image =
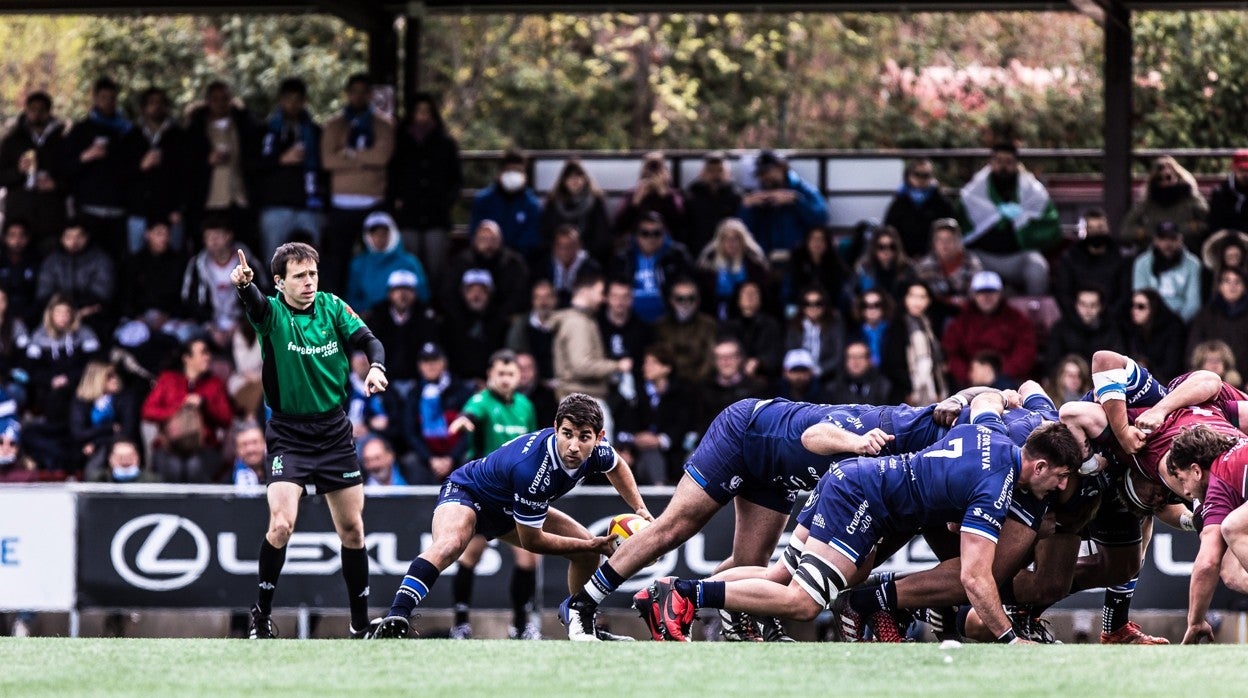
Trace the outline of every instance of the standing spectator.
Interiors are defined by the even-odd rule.
[[[1227,267],[1218,272],[1215,286],[1209,301],[1194,318],[1188,336],[1187,346],[1191,347],[1210,340],[1222,340],[1233,350],[1236,364],[1248,365],[1248,295],[1246,295],[1245,274],[1239,268]]]
[[[613,243],[605,196],[578,158],[573,158],[565,162],[554,187],[547,195],[540,220],[541,239],[548,245],[558,246],[558,233],[570,226],[579,232],[579,239],[589,256],[601,264],[609,260]]]
[[[889,403],[894,404],[904,402],[911,389],[906,353],[908,337],[904,325],[899,324],[895,318],[895,303],[890,295],[877,289],[864,292],[856,297],[853,310],[855,321],[847,334],[851,342],[858,341],[865,343],[871,349],[871,362],[888,381],[890,386]]]
[[[895,229],[884,227],[877,230],[868,243],[864,252],[855,264],[853,285],[849,290],[854,296],[873,289],[889,295],[895,300],[899,300],[906,284],[914,278],[913,263],[902,248],[901,238]]]
[[[430,288],[424,268],[419,259],[402,247],[400,233],[392,217],[386,213],[378,211],[370,214],[365,220],[363,226],[363,236],[364,250],[351,261],[346,300],[353,308],[367,309],[384,300],[387,294],[389,277],[393,272],[401,270],[410,272],[417,280],[416,292],[421,304],[427,304],[431,299]]]
[[[969,383],[970,361],[983,351],[993,352],[1001,358],[1003,374],[1016,381],[1026,379],[1035,361],[1037,352],[1035,329],[1030,319],[1004,302],[1002,297],[1003,283],[997,272],[986,271],[976,274],[971,283],[972,301],[947,327],[942,339],[950,373],[958,387],[966,387]]]
[[[255,160],[260,152],[260,132],[249,112],[234,100],[230,87],[223,82],[215,81],[207,86],[205,103],[193,110],[188,118],[187,135],[186,229],[192,233],[201,229],[205,216],[224,217],[240,239],[254,249],[258,248],[258,236],[254,234],[255,225],[252,208],[255,198]]]
[[[569,304],[576,275],[583,269],[591,269],[601,276],[602,269],[599,263],[582,248],[580,232],[573,224],[561,224],[553,233],[553,245],[549,259],[536,272],[536,277],[550,280],[556,293],[559,307],[565,307]]]
[[[39,255],[31,245],[31,224],[24,219],[6,216],[3,223],[3,237],[0,242],[0,289],[6,293],[13,311],[29,323],[36,322],[43,309],[37,298],[38,283]],[[58,230],[56,236],[58,241],[63,230]]]
[[[321,162],[331,178],[332,207],[324,236],[320,287],[327,292],[336,293],[345,288],[348,263],[364,221],[369,212],[383,205],[387,194],[387,169],[395,148],[395,127],[390,117],[372,108],[373,84],[369,75],[356,74],[349,77],[345,87],[346,107],[325,123],[321,144]]]
[[[450,248],[451,212],[460,198],[463,180],[458,144],[447,132],[434,97],[427,93],[417,93],[414,98],[408,117],[396,135],[395,151],[389,164],[388,182],[391,202],[403,235],[405,247],[422,258],[431,274],[431,279],[435,286],[441,283]]]
[[[802,243],[792,251],[788,265],[784,294],[785,301],[797,304],[800,300],[799,296],[804,289],[818,287],[831,297],[839,294],[846,285],[849,277],[849,271],[834,248],[831,234],[825,226],[815,226],[808,230]]]
[[[488,220],[497,223],[504,245],[520,253],[531,268],[539,263],[543,247],[540,229],[542,209],[540,200],[528,185],[527,160],[520,151],[508,149],[503,155],[495,181],[477,193],[472,202],[470,220],[468,229],[475,232],[483,221]]]
[[[152,465],[155,472],[166,482],[183,483],[207,483],[215,480],[220,466],[219,432],[229,427],[234,414],[225,384],[209,370],[212,355],[206,340],[194,339],[183,345],[179,353],[179,367],[161,373],[142,407],[142,418],[159,426],[160,434],[153,446]]]
[[[851,341],[845,346],[843,362],[844,370],[834,379],[824,386],[824,395],[830,404],[858,404],[881,405],[888,404],[891,387],[888,381],[872,363],[870,348],[863,341]]]
[[[665,309],[664,299],[669,292],[669,283],[692,274],[692,266],[687,249],[681,244],[671,239],[661,214],[655,210],[641,214],[632,240],[627,249],[616,256],[612,268],[612,278],[630,282],[633,290],[633,311],[647,323],[653,323],[664,315]]]
[[[675,363],[675,374],[678,379],[694,384],[704,381],[711,375],[713,368],[712,352],[718,332],[716,320],[700,311],[700,300],[696,283],[689,278],[675,280],[668,296],[669,313],[654,324],[656,341],[665,345],[671,349]]]
[[[154,220],[165,221],[171,228],[174,249],[182,251],[184,243],[182,213],[185,206],[186,134],[172,117],[168,95],[163,89],[152,87],[143,91],[140,97],[141,119],[122,139],[129,182],[126,199],[128,237],[126,251],[133,254],[142,246],[144,235]]]
[[[760,188],[743,196],[740,217],[767,254],[780,250],[788,250],[794,247],[810,229],[827,224],[828,213],[827,204],[820,192],[812,185],[804,181],[790,169],[786,160],[774,151],[761,151],[755,162],[755,174]]]
[[[153,216],[147,219],[148,227],[144,234],[143,245],[139,250],[128,255],[122,265],[120,278],[129,282],[119,284],[119,310],[122,317],[133,319],[140,317],[147,310],[156,309],[170,316],[182,315],[184,306],[181,300],[181,291],[188,260],[182,252],[172,244],[172,229],[169,220]],[[137,279],[142,279],[142,283],[135,283]]]
[[[1161,156],[1154,160],[1150,167],[1144,198],[1134,204],[1123,221],[1119,238],[1125,244],[1137,249],[1145,245],[1148,241],[1150,232],[1155,230],[1163,222],[1171,222],[1180,233],[1188,250],[1194,253],[1199,253],[1205,237],[1209,206],[1200,191],[1194,176],[1170,156]]]
[[[1124,330],[1127,354],[1149,369],[1160,382],[1165,383],[1178,376],[1183,370],[1185,355],[1185,331],[1183,321],[1169,308],[1156,290],[1149,288],[1132,292]]]
[[[757,243],[739,219],[727,218],[720,223],[711,242],[706,245],[699,255],[696,266],[696,271],[704,300],[703,309],[719,320],[726,319],[737,290],[744,283],[749,281],[766,288],[769,280],[768,260]]]
[[[700,250],[709,244],[720,224],[724,219],[737,216],[740,209],[742,198],[741,188],[734,182],[725,156],[722,151],[713,151],[706,154],[701,171],[686,190],[685,201],[689,229],[688,238],[690,250]]]
[[[835,375],[841,364],[845,340],[845,328],[839,313],[830,303],[828,293],[819,287],[809,287],[800,294],[799,312],[790,322],[786,335],[785,346],[787,350],[803,348],[810,352],[816,363],[814,369],[815,378],[825,382]]]
[[[934,330],[929,316],[932,306],[932,296],[926,285],[919,281],[913,281],[906,287],[901,316],[897,322],[897,328],[905,336],[905,361],[908,372],[909,392],[903,400],[912,405],[925,405],[939,401],[950,394],[945,376],[945,360],[939,337]]]
[[[1190,370],[1208,370],[1218,375],[1225,382],[1238,389],[1244,387],[1243,379],[1237,368],[1234,354],[1230,347],[1223,340],[1209,340],[1197,344],[1191,348]]]
[[[489,271],[482,269],[471,269],[462,274],[460,302],[447,315],[443,328],[443,343],[448,349],[451,369],[457,375],[470,380],[484,381],[488,367],[488,356],[504,346],[510,318],[503,315],[493,300],[495,289],[493,278]]]
[[[747,375],[745,371],[745,356],[741,345],[736,339],[726,338],[715,342],[710,352],[713,359],[713,372],[701,382],[700,393],[705,401],[705,413],[708,424],[711,417],[719,414],[730,405],[742,399],[763,397],[767,389],[766,384],[760,379]]]
[[[1180,317],[1184,323],[1190,322],[1200,308],[1202,267],[1198,258],[1184,247],[1182,232],[1176,224],[1170,221],[1163,221],[1158,224],[1151,246],[1135,259],[1133,264],[1132,287],[1135,291],[1148,288],[1156,289],[1168,307]]]
[[[783,363],[783,374],[778,387],[777,396],[786,400],[814,403],[825,403],[826,401],[822,388],[815,379],[815,360],[806,349],[799,348],[786,351]]]
[[[1048,289],[1049,267],[1042,253],[1058,242],[1061,234],[1058,212],[1047,191],[1034,175],[1020,165],[1017,148],[1011,144],[993,145],[990,163],[974,175],[961,191],[961,200],[966,219],[964,242],[967,247],[978,254],[985,268],[998,274],[1012,286],[1029,295],[1043,295]]]
[[[408,486],[408,484],[396,464],[395,452],[386,439],[381,436],[373,435],[363,440],[359,445],[363,466],[367,476],[365,482],[367,486],[390,487]]]
[[[113,301],[116,288],[114,264],[108,255],[93,245],[85,224],[71,218],[61,236],[61,247],[42,261],[39,273],[37,297],[43,303],[55,295],[66,296],[74,305],[79,319],[87,320],[99,336],[110,334],[113,315]]]
[[[94,480],[103,467],[112,444],[119,439],[128,441],[138,436],[137,420],[138,412],[132,393],[124,392],[122,381],[115,367],[103,361],[92,361],[87,363],[77,387],[69,414],[69,434],[80,454],[80,463],[86,480]]]
[[[181,296],[183,307],[181,314],[205,325],[218,328],[234,328],[242,318],[243,309],[230,277],[235,264],[237,250],[242,251],[250,268],[262,271],[265,267],[252,253],[245,243],[235,241],[233,228],[226,218],[213,216],[203,220],[203,250],[187,263],[183,277]],[[255,282],[262,289],[267,289],[264,273],[259,273]]]
[[[556,313],[552,321],[554,330],[553,361],[556,383],[556,398],[561,400],[564,396],[576,392],[584,393],[594,398],[599,404],[607,418],[605,429],[609,436],[614,436],[614,424],[605,401],[611,384],[617,375],[632,372],[634,362],[630,357],[610,358],[596,324],[595,318],[604,301],[604,279],[600,276],[583,272],[575,282],[571,306]]]
[[[101,77],[94,84],[92,91],[92,107],[84,118],[76,123],[66,136],[66,170],[71,183],[74,209],[92,237],[114,262],[120,262],[124,254],[126,243],[125,189],[128,169],[124,140],[134,126],[118,108],[118,86],[111,78]]]
[[[607,284],[606,302],[597,318],[598,326],[607,357],[615,360],[629,358],[633,361],[634,386],[639,379],[644,350],[653,343],[653,329],[633,311],[633,293],[631,285],[625,281],[613,280]]]
[[[418,301],[417,290],[418,280],[411,271],[401,270],[390,273],[387,283],[388,290],[386,300],[372,308],[367,321],[376,338],[382,343],[388,361],[387,372],[391,390],[387,390],[382,396],[396,395],[404,399],[414,386],[417,379],[417,353],[421,347],[437,339],[438,329],[432,311]]]
[[[688,247],[684,201],[679,191],[672,186],[672,178],[666,157],[660,152],[650,152],[644,156],[638,180],[634,186],[626,195],[623,205],[616,216],[614,227],[617,235],[623,235],[635,229],[648,212],[654,211],[660,214],[673,239]]]
[[[745,371],[747,375],[763,378],[772,381],[778,376],[783,352],[782,332],[779,321],[764,311],[764,300],[761,287],[753,281],[747,281],[737,287],[728,321],[722,324],[725,333],[739,340],[745,355]]]
[[[63,229],[67,188],[64,124],[52,115],[52,99],[46,92],[36,91],[27,96],[22,114],[0,142],[0,187],[6,188],[4,223],[17,219],[27,220],[27,233],[33,236],[40,248],[47,249]]]
[[[983,264],[975,253],[966,251],[963,246],[960,224],[953,217],[936,220],[932,227],[930,252],[919,260],[915,268],[915,276],[930,289],[935,307],[937,320],[936,327],[938,331],[943,330],[946,321],[962,310],[969,297],[969,288],[972,278],[983,269]]]
[[[908,161],[905,167],[903,183],[887,209],[884,220],[884,225],[898,230],[905,254],[914,259],[920,258],[928,253],[934,224],[937,220],[955,218],[956,207],[941,191],[939,181],[935,178],[933,162],[925,157]]]
[[[1093,209],[1086,212],[1080,221],[1077,242],[1063,252],[1056,266],[1053,293],[1063,316],[1074,316],[1076,295],[1080,287],[1090,280],[1094,280],[1102,285],[1104,293],[1104,305],[1110,314],[1116,316],[1122,315],[1130,295],[1131,261],[1123,253],[1117,241],[1112,236],[1107,216],[1100,209]]]
[[[465,272],[471,269],[484,269],[490,273],[498,288],[495,298],[503,315],[509,317],[519,314],[524,310],[529,288],[529,266],[517,252],[504,245],[501,230],[498,224],[491,220],[483,220],[476,227],[468,249],[464,250],[453,260],[445,276],[446,284],[442,290],[441,307],[446,310],[453,308],[460,291],[459,285]]]
[[[262,485],[266,484],[267,474],[266,444],[263,431],[256,422],[244,422],[235,430],[234,443],[235,460],[232,477],[233,484],[238,487]]]
[[[403,424],[406,443],[414,458],[414,468],[408,472],[414,476],[408,480],[414,484],[440,484],[456,466],[455,455],[464,451],[459,446],[460,437],[449,429],[449,425],[455,420],[474,391],[472,385],[451,374],[442,348],[433,343],[427,343],[420,348],[418,356],[418,382],[405,401]]]
[[[527,316],[518,316],[512,322],[506,340],[506,347],[514,352],[531,354],[537,363],[539,376],[545,381],[554,378],[553,357],[553,343],[554,337],[553,316],[558,307],[554,288],[548,280],[538,280],[531,289],[531,310]]]
[[[1120,352],[1125,348],[1123,340],[1117,328],[1110,320],[1104,300],[1104,294],[1099,287],[1089,284],[1076,293],[1075,314],[1062,316],[1049,331],[1043,358],[1044,365],[1053,366],[1065,356],[1072,354],[1091,362],[1093,353],[1098,350],[1106,350]]]
[[[1226,179],[1216,187],[1210,196],[1208,218],[1208,230],[1228,229],[1248,232],[1248,208],[1244,207],[1248,199],[1248,149],[1242,147],[1234,152],[1231,162],[1231,168]]]
[[[673,358],[669,349],[659,343],[645,350],[642,368],[643,380],[633,399],[615,403],[617,434],[613,441],[621,450],[632,451],[631,467],[640,485],[670,485],[681,479],[683,465],[699,429],[700,417],[696,408],[697,396],[684,384],[673,377]]]
[[[277,107],[264,126],[260,152],[256,165],[257,193],[261,241],[259,250],[264,259],[270,259],[278,246],[290,241],[292,233],[301,231],[309,235],[314,246],[319,245],[327,201],[325,174],[321,166],[321,150],[322,130],[306,109],[307,86],[300,78],[287,78],[280,83],[277,98]]]

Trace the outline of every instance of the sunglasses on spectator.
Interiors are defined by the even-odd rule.
[[[910,173],[912,177],[921,180],[931,180],[934,176],[933,172],[929,171],[916,171]]]
[[[664,233],[663,229],[655,229],[643,228],[638,230],[638,235],[641,237],[646,237],[653,238],[662,237]]]
[[[807,299],[802,302],[802,306],[809,307],[823,307],[825,303],[820,299]]]
[[[685,295],[675,295],[672,299],[674,303],[695,303],[699,300],[696,295]]]
[[[876,249],[880,251],[896,251],[897,247],[891,243],[883,243],[881,244],[877,244]]]
[[[883,304],[879,301],[872,301],[870,302],[864,302],[863,306],[865,310],[866,309],[881,309]]]

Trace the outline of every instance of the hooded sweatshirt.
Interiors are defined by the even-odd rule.
[[[367,309],[386,299],[388,291],[388,280],[391,273],[398,270],[412,271],[417,277],[416,293],[422,303],[429,303],[430,293],[426,274],[419,259],[401,247],[401,238],[394,219],[387,213],[376,212],[369,215],[365,222],[363,239],[366,250],[352,259],[346,299],[351,308]],[[374,247],[366,232],[371,226],[383,224],[389,229],[389,236],[384,246],[380,248]]]

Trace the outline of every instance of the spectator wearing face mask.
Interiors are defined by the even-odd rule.
[[[508,150],[503,155],[495,181],[477,193],[472,202],[468,230],[475,231],[483,220],[492,220],[498,224],[505,245],[521,254],[530,268],[534,268],[541,263],[542,243],[540,229],[542,206],[540,199],[528,185],[527,162],[523,154],[515,150]]]
[[[22,452],[21,434],[22,430],[20,422],[15,417],[7,417],[0,420],[0,484],[36,482],[40,479],[40,472],[38,466],[34,460]]]
[[[135,443],[127,439],[121,439],[112,443],[107,455],[107,467],[100,471],[97,481],[107,483],[157,483],[161,481],[159,477],[142,467],[138,449]]]

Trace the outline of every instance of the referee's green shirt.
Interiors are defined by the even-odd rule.
[[[317,291],[313,304],[303,311],[295,310],[281,300],[280,294],[266,298],[271,311],[262,325],[253,324],[260,339],[263,361],[263,388],[266,402],[276,413],[302,415],[318,414],[341,408],[347,400],[349,385],[349,337],[365,325],[355,312],[336,295]]]
[[[477,428],[473,435],[472,444],[468,454],[469,459],[481,458],[492,453],[504,444],[517,437],[537,430],[535,411],[531,402],[524,394],[515,393],[510,403],[504,402],[494,393],[487,389],[477,393],[470,398],[463,409],[463,413],[469,415],[473,418]]]

